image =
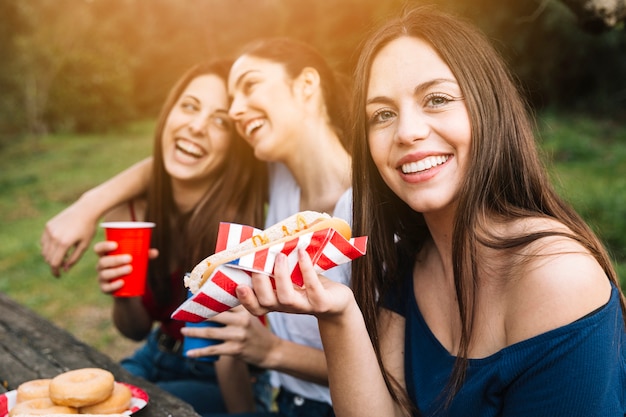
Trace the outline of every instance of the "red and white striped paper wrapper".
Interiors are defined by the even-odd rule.
[[[191,322],[203,321],[240,304],[235,293],[236,287],[240,285],[251,286],[251,272],[261,272],[273,276],[275,258],[280,252],[286,255],[293,283],[300,286],[304,283],[298,263],[298,249],[305,249],[311,258],[316,271],[320,273],[364,255],[366,251],[367,237],[358,237],[348,240],[331,228],[300,235],[292,239],[268,247],[263,250],[248,254],[218,267],[196,294],[187,299],[172,315],[173,319]],[[260,232],[256,229],[246,226],[222,223],[218,235],[218,251],[237,244]]]

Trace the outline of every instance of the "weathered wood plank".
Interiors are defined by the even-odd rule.
[[[0,393],[16,389],[20,383],[33,379],[53,377],[67,370],[88,367],[96,367],[106,369],[112,372],[117,380],[135,385],[146,391],[150,398],[148,406],[136,413],[138,417],[200,417],[189,405],[152,384],[130,374],[109,357],[75,338],[69,333],[11,299],[7,295],[0,292]]]

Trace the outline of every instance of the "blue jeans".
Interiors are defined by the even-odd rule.
[[[238,417],[336,417],[331,405],[322,402],[306,399],[281,388],[281,390],[276,400],[277,404],[278,412],[262,412],[252,413],[230,414],[219,414],[203,415],[203,417],[227,417],[225,416]]]
[[[153,383],[166,391],[190,404],[197,413],[205,415],[218,414],[227,412],[219,387],[213,363],[183,357],[179,352],[171,352],[159,347],[158,339],[159,331],[155,329],[148,337],[146,343],[135,352],[132,356],[121,361],[121,365],[132,374],[143,378]],[[253,387],[258,410],[263,411],[268,410],[269,400],[265,397],[267,392],[271,393],[268,372],[263,372],[255,377],[256,381]]]

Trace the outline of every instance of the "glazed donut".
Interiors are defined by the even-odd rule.
[[[122,383],[116,382],[115,381],[113,393],[104,401],[96,404],[79,408],[79,414],[109,414],[120,413],[129,409],[132,396],[130,388]]]
[[[49,387],[51,379],[47,378],[48,379],[38,379],[25,382],[19,385],[17,389],[16,402],[21,402],[37,398],[49,398]]]
[[[104,401],[112,394],[114,386],[114,377],[112,373],[103,369],[97,368],[85,368],[65,372],[53,378],[50,383],[49,392],[50,398],[55,404],[69,406],[78,408],[98,403]]]
[[[13,417],[19,415],[39,415],[62,414],[78,414],[78,410],[76,408],[54,404],[49,398],[36,398],[18,403],[9,411],[8,416]]]

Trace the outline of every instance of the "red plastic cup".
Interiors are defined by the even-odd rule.
[[[113,296],[120,297],[131,297],[144,295],[145,291],[148,262],[148,253],[150,246],[152,229],[156,226],[151,222],[144,222],[128,221],[124,222],[105,222],[100,225],[105,229],[106,241],[115,241],[119,244],[116,250],[109,252],[109,255],[124,254],[130,254],[132,258],[131,264],[132,268],[132,272],[119,278],[124,280],[124,286],[113,293]]]

